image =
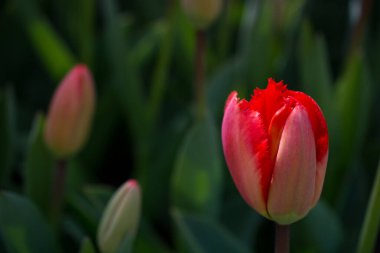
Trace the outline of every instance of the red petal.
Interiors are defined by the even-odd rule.
[[[234,181],[240,193],[247,203],[263,215],[268,217],[266,205],[273,166],[270,164],[269,153],[268,136],[261,119],[259,113],[245,107],[247,102],[243,100],[239,102],[236,96],[237,92],[233,92],[229,97],[226,104],[222,126],[222,137],[223,149],[228,167]]]
[[[268,132],[270,136],[271,161],[275,161],[276,159],[277,153],[283,130],[286,121],[289,115],[292,111],[293,110],[295,105],[295,101],[288,99],[287,98],[286,102],[281,109],[278,110],[273,116],[269,126]]]
[[[305,107],[308,113],[309,118],[311,122],[314,135],[316,144],[316,151],[317,163],[322,162],[326,155],[328,150],[328,134],[327,125],[324,117],[321,110],[315,101],[309,96],[304,93],[295,91],[288,91],[289,95],[293,97],[301,104]]]
[[[268,84],[266,89],[255,89],[254,95],[250,101],[251,106],[253,110],[257,111],[261,114],[265,128],[268,129],[273,116],[284,104],[284,94],[286,91],[286,85],[284,85],[282,81],[277,83],[272,79],[268,79]]]
[[[275,166],[273,173],[273,177],[268,202],[268,212],[272,219],[281,224],[289,224],[301,218],[311,209],[315,193],[316,167],[316,157],[315,144],[312,127],[305,108],[301,105],[297,105],[287,119],[281,138]]]

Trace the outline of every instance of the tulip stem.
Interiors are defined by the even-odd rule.
[[[195,75],[195,94],[197,102],[198,116],[202,117],[204,113],[205,107],[205,61],[206,35],[205,31],[203,30],[198,30],[196,33],[196,46],[194,67]]]
[[[64,195],[65,181],[66,172],[67,164],[67,160],[63,159],[56,161],[56,167],[54,172],[53,187],[51,203],[52,212],[51,215],[51,219],[53,226],[57,226],[59,218],[60,218],[63,200]]]
[[[289,253],[290,229],[290,225],[280,225],[276,223],[275,242],[275,253]]]
[[[357,250],[357,253],[368,253],[375,252],[374,249],[377,237],[379,232],[380,218],[380,163],[379,163],[376,176],[369,201],[369,202],[364,220],[363,226],[361,231],[360,238]]]

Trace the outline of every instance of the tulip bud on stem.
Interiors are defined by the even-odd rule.
[[[275,253],[289,253],[289,249],[290,231],[290,225],[280,225],[276,223],[275,228],[276,232],[275,233]]]
[[[197,30],[196,35],[196,40],[195,63],[194,69],[195,73],[195,93],[197,105],[197,116],[201,118],[204,114],[205,108],[205,65],[204,61],[205,57],[206,39],[206,35],[205,31],[200,29],[201,30]]]
[[[56,167],[54,173],[53,189],[51,197],[52,197],[51,202],[51,221],[53,225],[53,226],[57,226],[59,218],[60,218],[63,200],[64,195],[65,181],[67,165],[67,160],[65,159],[61,159],[56,161]]]

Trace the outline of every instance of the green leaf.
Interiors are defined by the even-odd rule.
[[[182,145],[179,150],[178,156],[175,164],[172,182],[172,198],[174,206],[181,208],[179,209],[190,210],[212,216],[218,215],[221,202],[222,174],[221,161],[217,131],[215,124],[209,116],[206,117],[197,121],[189,130]]]
[[[265,84],[268,77],[273,76],[275,67],[280,63],[279,59],[282,52],[281,48],[284,44],[277,38],[273,28],[273,22],[271,5],[269,1],[266,1],[260,4],[256,1],[246,1],[246,3],[244,15],[239,36],[240,48],[239,55],[243,61],[241,72],[241,81],[251,83],[252,81],[256,84]],[[253,87],[248,88],[250,93]]]
[[[242,64],[241,60],[234,59],[230,59],[227,63],[220,67],[212,77],[210,83],[207,87],[207,100],[208,106],[212,112],[216,115],[221,115],[226,100],[229,94],[235,87],[236,90],[236,80],[238,78]]]
[[[380,163],[379,163],[376,174],[371,193],[363,223],[361,230],[360,236],[357,247],[357,253],[369,253],[374,252],[374,249],[378,240],[379,233],[380,229],[380,214],[379,216],[380,210]]]
[[[25,193],[38,207],[43,214],[46,215],[50,207],[49,205],[51,202],[50,189],[52,188],[54,167],[54,159],[50,152],[47,148],[44,139],[44,117],[40,114],[38,114],[35,119],[33,128],[30,134],[26,158],[25,183]]]
[[[81,249],[80,247],[79,253],[96,253],[95,247],[94,246],[90,239],[87,236],[82,242]]]
[[[103,10],[105,18],[105,37],[106,61],[110,68],[108,77],[110,83],[114,88],[114,94],[125,115],[125,119],[133,134],[132,135],[138,143],[145,135],[145,124],[146,114],[144,113],[145,105],[145,100],[137,73],[137,66],[130,60],[125,33],[122,26],[122,20],[117,12],[117,7],[114,0],[103,1]]]
[[[28,200],[15,194],[6,192],[0,192],[0,237],[2,237],[7,253],[27,253],[56,252],[54,241],[50,230],[35,206]]]
[[[318,205],[313,209],[310,212],[304,219],[292,226],[292,232],[294,235],[295,241],[292,245],[298,246],[297,249],[308,249],[313,252],[317,252],[332,253],[339,252],[340,246],[342,245],[344,237],[344,230],[339,218],[329,206],[324,201],[319,201]]]
[[[149,101],[148,112],[148,119],[151,121],[150,125],[154,125],[159,115],[160,110],[163,98],[167,85],[169,77],[170,70],[170,66],[172,51],[172,40],[173,35],[171,23],[167,22],[167,23],[162,24],[164,32],[161,40],[158,58],[154,71],[153,75],[152,84]]]
[[[112,188],[105,186],[95,185],[97,186],[90,186],[86,187],[81,193],[75,192],[69,195],[68,200],[68,211],[77,224],[84,230],[86,234],[90,235],[91,237],[95,237],[99,221],[101,217],[103,211],[110,197],[112,196],[113,190]]]
[[[341,77],[337,80],[337,88],[336,99],[339,119],[340,121],[340,129],[342,138],[341,155],[342,155],[341,159],[347,163],[350,160],[346,157],[354,157],[353,154],[357,154],[362,148],[366,129],[368,125],[371,96],[371,77],[368,70],[367,63],[361,52],[355,51],[349,58]]]
[[[205,253],[209,252],[228,253],[234,252],[235,253],[246,253],[251,252],[240,241],[235,238],[227,231],[214,222],[204,217],[200,217],[195,215],[190,215],[176,210],[172,212],[176,227],[178,230],[178,235],[180,242],[180,252],[195,253]]]
[[[65,73],[75,64],[76,60],[66,44],[58,34],[46,18],[41,14],[35,1],[23,0],[15,0],[15,6],[20,18],[21,19],[32,44],[37,54],[42,62],[55,80],[60,80]]]
[[[15,125],[15,121],[14,117],[15,113],[15,107],[13,94],[13,90],[9,87],[0,90],[0,141],[1,139],[0,146],[0,186],[3,186],[7,184],[11,171],[11,164],[13,156],[14,129]]]
[[[332,118],[330,111],[333,107],[332,98],[333,97],[331,75],[329,65],[327,49],[325,42],[322,37],[317,36],[313,34],[310,26],[308,23],[304,23],[303,25],[299,43],[300,45],[298,52],[298,60],[300,69],[301,83],[302,90],[309,95],[319,104],[326,115],[330,116],[326,118]]]
[[[256,245],[257,241],[257,236],[259,228],[263,224],[264,218],[261,216],[254,210],[245,202],[232,181],[232,177],[225,184],[225,189],[226,195],[224,196],[223,207],[221,218],[221,221],[226,228],[230,231],[240,240],[244,243],[251,245]],[[228,193],[229,187],[228,183],[232,183],[233,191]]]
[[[75,64],[75,59],[64,42],[58,35],[47,21],[42,19],[36,19],[27,24],[27,30],[33,45],[35,48],[41,60],[52,76],[57,80],[61,79],[64,74]]]
[[[155,233],[155,232],[150,225],[150,224],[143,220],[142,220],[139,231],[135,240],[134,248],[134,252],[146,252],[165,253],[169,253],[171,252],[166,245],[165,246],[162,240],[161,240],[159,235]]]

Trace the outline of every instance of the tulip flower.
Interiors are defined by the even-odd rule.
[[[185,12],[195,27],[199,29],[205,29],[216,19],[219,14],[221,10],[222,4],[222,0],[181,0],[182,6]]]
[[[121,248],[127,239],[129,243],[131,243],[137,231],[139,222],[141,205],[141,191],[138,182],[132,179],[124,183],[115,193],[107,205],[102,217],[98,230],[97,238],[99,247],[103,253],[110,253],[117,252]],[[130,247],[132,245],[126,245]]]
[[[237,92],[232,92],[227,99],[222,126],[222,140],[225,159],[231,175],[236,186],[245,201],[260,214],[282,225],[290,224],[304,217],[320,198],[328,159],[328,134],[326,122],[320,108],[312,98],[301,92],[288,90],[281,80],[278,84],[270,78],[266,89],[256,89],[250,101],[244,99],[240,100],[237,96]]]
[[[89,70],[85,65],[77,65],[67,74],[57,89],[50,104],[45,130],[45,140],[48,146],[57,157],[61,158],[65,158],[77,152],[82,147],[86,140],[89,132],[93,116],[95,104],[95,92],[93,79]]]

